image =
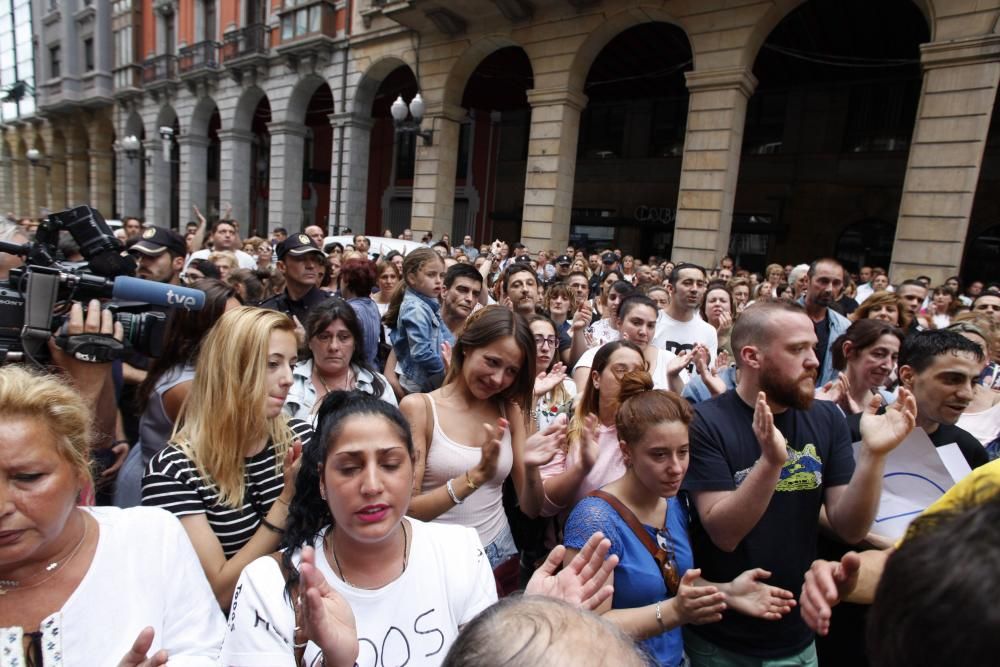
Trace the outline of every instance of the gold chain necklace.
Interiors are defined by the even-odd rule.
[[[24,586],[18,580],[6,579],[0,579],[0,596],[6,595],[9,591],[21,591],[34,588],[54,578],[59,572],[62,569],[70,563],[81,548],[86,539],[88,531],[88,523],[84,516],[84,530],[81,539],[61,563],[57,560],[50,563],[44,568],[49,574],[37,582]]]

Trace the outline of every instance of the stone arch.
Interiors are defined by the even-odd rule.
[[[262,99],[268,99],[267,95],[259,86],[251,86],[242,92],[235,106],[231,123],[227,123],[225,118],[223,118],[223,128],[230,127],[235,130],[250,131],[252,127],[255,112],[259,104]]]
[[[508,36],[498,35],[492,35],[477,39],[463,52],[453,64],[445,81],[442,97],[444,104],[457,107],[461,105],[464,92],[470,77],[484,59],[492,53],[500,49],[508,47],[516,47],[527,52],[522,44],[511,40]]]
[[[753,67],[758,54],[764,43],[777,26],[791,13],[810,0],[780,0],[775,2],[763,17],[756,22],[752,32],[746,40],[740,60],[740,64],[749,67]],[[936,22],[932,4],[934,0],[911,0],[923,15],[929,26],[931,43],[935,40],[935,34]]]
[[[179,123],[179,118],[174,108],[169,104],[164,104],[160,109],[156,119],[154,132],[158,138],[158,130],[160,126],[172,126],[175,121]]]
[[[188,124],[187,133],[196,136],[207,136],[209,129],[209,125],[212,115],[218,111],[218,106],[213,98],[208,95],[199,99],[192,113]]]
[[[413,67],[407,62],[401,58],[393,56],[389,56],[376,61],[363,73],[355,92],[353,106],[354,114],[360,117],[369,117],[372,113],[372,107],[376,95],[382,83],[386,77],[400,67],[405,67],[413,73]]]
[[[135,136],[141,140],[144,137],[145,131],[141,117],[137,111],[132,111],[127,118],[125,125],[125,136]]]
[[[572,91],[582,92],[589,72],[596,58],[608,43],[619,34],[630,28],[643,23],[660,22],[675,25],[682,29],[688,37],[689,44],[691,44],[690,36],[684,26],[673,16],[660,8],[639,6],[631,8],[614,15],[605,21],[585,39],[576,52],[569,70],[568,88]],[[697,58],[692,44],[693,57]]]
[[[284,109],[284,122],[303,124],[311,100],[316,91],[325,84],[329,87],[332,94],[333,88],[325,78],[316,74],[310,74],[300,79],[293,88]]]

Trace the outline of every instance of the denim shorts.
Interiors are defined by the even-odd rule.
[[[490,544],[485,547],[485,552],[489,560],[491,568],[495,568],[505,561],[518,554],[517,548],[514,541],[512,533],[507,525],[502,532]]]

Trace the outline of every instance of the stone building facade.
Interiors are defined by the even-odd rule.
[[[88,200],[117,215],[138,214],[159,224],[183,225],[195,205],[215,215],[229,204],[245,235],[315,223],[372,234],[409,227],[415,232],[520,240],[532,248],[562,249],[571,239],[606,243],[643,256],[655,253],[714,266],[730,250],[747,253],[748,262],[790,262],[844,251],[855,264],[878,259],[875,237],[881,237],[894,281],[924,273],[939,281],[960,270],[966,248],[977,247],[977,273],[1000,243],[1000,204],[988,184],[1000,178],[1000,143],[990,137],[1000,71],[1000,0],[898,0],[876,3],[818,0],[471,0],[459,3],[407,0],[126,0],[69,10],[57,21],[38,7],[39,36],[58,25],[65,40],[80,40],[81,11],[107,23],[113,54],[97,58],[93,75],[40,86],[37,115],[3,126],[4,209],[31,211],[39,207],[42,178],[24,160],[25,148],[38,144],[51,159],[52,202]],[[824,67],[905,69],[908,74],[817,86],[806,69],[797,81],[777,82],[789,62],[810,62],[834,48],[870,50],[881,58],[828,57]],[[409,100],[420,91],[429,139],[394,134],[388,108],[397,95]],[[830,25],[830,7],[847,4],[885,35],[853,46],[837,35],[851,24]],[[646,66],[652,52],[666,64],[635,84],[632,68]],[[110,150],[130,135],[144,145],[138,156]],[[824,21],[832,45],[807,46]],[[876,48],[902,32],[900,56]],[[642,83],[662,75],[666,94]],[[774,115],[765,103],[776,98],[783,110]],[[900,101],[894,121],[883,111]]]

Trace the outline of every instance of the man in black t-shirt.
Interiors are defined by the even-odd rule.
[[[916,424],[926,432],[935,447],[956,443],[970,467],[974,469],[990,461],[986,450],[976,438],[955,424],[974,397],[973,385],[977,382],[984,360],[981,347],[955,331],[931,330],[916,333],[906,338],[901,348],[898,360],[900,384],[913,393],[917,406]],[[853,436],[857,439],[860,434],[858,415],[849,419]]]
[[[690,429],[691,460],[684,486],[692,498],[691,542],[695,561],[709,581],[729,581],[748,568],[761,567],[771,572],[770,584],[797,592],[815,556],[820,508],[824,506],[832,529],[850,544],[864,539],[878,508],[884,458],[913,428],[915,404],[905,389],[896,405],[883,415],[866,414],[862,448],[855,466],[847,424],[833,403],[812,400],[819,365],[814,350],[817,341],[812,321],[799,306],[781,301],[765,301],[746,308],[734,326],[730,342],[740,373],[736,389],[697,405]],[[780,621],[765,621],[726,612],[721,622],[686,628],[685,649],[694,665],[740,663],[749,660],[798,659],[802,665],[816,665],[813,635],[795,609]]]

